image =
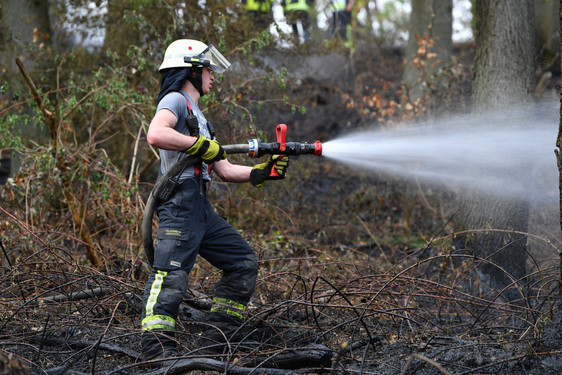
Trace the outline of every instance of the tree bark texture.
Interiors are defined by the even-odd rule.
[[[534,23],[533,0],[512,1],[508,0],[475,0],[474,10],[476,24],[475,37],[476,47],[473,71],[473,112],[478,113],[482,111],[508,111],[509,106],[530,100],[534,89]],[[463,228],[475,231],[468,236],[462,236],[462,241],[456,245],[462,246],[477,257],[488,259],[496,265],[485,264],[480,269],[480,276],[485,283],[494,288],[500,289],[513,284],[526,276],[527,244],[527,236],[529,213],[529,202],[526,198],[509,200],[499,196],[490,196],[475,192],[467,196],[462,214]],[[520,298],[519,292],[512,290],[504,293],[508,299]]]
[[[558,129],[558,136],[556,140],[556,150],[554,151],[556,154],[556,163],[558,166],[558,184],[560,207],[560,227],[562,230],[562,153],[561,155],[562,147],[562,84],[560,87],[560,118],[559,116],[560,123]],[[562,6],[558,8],[558,14],[560,18],[560,21],[558,25],[559,31],[558,35],[558,39],[560,44],[560,54],[562,57]],[[561,297],[562,295],[562,253],[559,254],[560,262],[560,280],[558,280],[559,285],[558,288]],[[562,71],[562,58],[560,61],[560,71]]]
[[[452,50],[452,0],[412,0],[412,11],[410,17],[409,37],[406,52],[406,64],[403,77],[403,84],[409,88],[409,101],[414,102],[419,99],[423,99],[429,90],[426,82],[435,83],[434,76],[442,66],[450,61]],[[427,40],[431,39],[433,44],[428,47],[420,43],[421,39]],[[432,58],[431,53],[437,54]]]
[[[533,0],[510,1],[506,0],[476,0],[474,4],[475,36],[475,55],[473,75],[473,105],[476,110],[482,110],[504,108],[511,104],[529,100],[534,90],[534,68],[535,46],[534,9]]]

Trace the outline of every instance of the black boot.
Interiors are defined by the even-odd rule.
[[[173,331],[164,331],[148,330],[143,332],[141,337],[142,355],[143,360],[148,360],[168,358],[177,356],[177,345]]]
[[[243,320],[237,317],[224,313],[218,312],[211,312],[208,321],[212,326],[207,327],[203,334],[201,342],[202,348],[206,351],[217,353],[229,351],[229,348],[239,350],[254,350],[258,344],[256,333],[249,327],[243,326]]]

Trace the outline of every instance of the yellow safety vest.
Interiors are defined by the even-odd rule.
[[[248,11],[270,12],[271,8],[272,0],[244,0],[243,3],[245,3],[247,12]]]
[[[285,11],[296,11],[300,10],[304,11],[308,11],[310,10],[310,6],[308,5],[307,0],[285,0],[285,8],[284,6]]]
[[[347,6],[347,1],[345,0],[332,0],[331,4],[331,8],[335,11],[345,11],[345,10]]]

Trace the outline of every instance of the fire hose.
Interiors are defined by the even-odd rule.
[[[266,143],[256,139],[253,139],[244,144],[222,145],[223,148],[227,154],[246,154],[253,159],[265,155],[282,155],[293,156],[307,154],[313,154],[319,156],[322,154],[322,145],[319,140],[313,143],[289,142],[285,141],[287,129],[286,124],[278,124],[276,130],[277,142],[270,143]],[[189,156],[179,160],[165,173],[160,177],[154,186],[147,200],[144,211],[142,226],[142,236],[145,253],[149,264],[152,265],[154,261],[154,251],[152,229],[152,220],[155,207],[160,200],[161,192],[166,188],[165,183],[171,178],[178,175],[185,169],[201,161],[201,158],[197,156]]]

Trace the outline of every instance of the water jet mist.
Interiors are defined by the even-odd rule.
[[[557,196],[557,170],[554,152],[558,125],[559,103],[543,102],[491,113],[466,115],[440,119],[430,122],[419,122],[384,128],[357,132],[323,143],[323,156],[353,167],[375,171],[410,179],[417,179],[428,184],[449,186],[469,190],[476,190],[502,198],[509,199],[548,201]]]

